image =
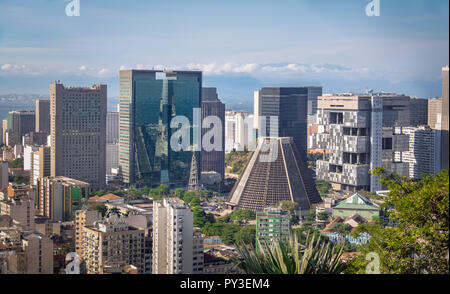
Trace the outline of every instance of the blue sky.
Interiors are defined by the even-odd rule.
[[[64,83],[89,85],[95,82],[108,83],[109,96],[117,96],[119,68],[162,68],[203,70],[205,86],[218,86],[220,95],[225,100],[249,101],[255,88],[265,85],[323,85],[325,92],[350,91],[363,91],[366,86],[379,90],[399,92],[415,96],[431,97],[440,95],[440,68],[449,63],[449,0],[380,0],[380,17],[367,17],[364,11],[369,0],[270,0],[221,0],[166,0],[162,1],[136,0],[80,0],[80,17],[70,17],[65,14],[66,0],[0,0],[0,93],[47,93],[50,81],[60,78]]]

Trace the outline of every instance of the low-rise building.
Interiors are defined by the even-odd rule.
[[[377,219],[380,217],[381,209],[378,205],[372,202],[358,193],[356,193],[348,198],[338,203],[333,209],[332,214],[333,218],[339,217],[345,219],[357,214],[369,221],[373,219]]]

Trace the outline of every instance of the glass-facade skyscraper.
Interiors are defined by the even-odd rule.
[[[190,122],[190,147],[194,141],[194,115],[194,108],[198,109],[200,121],[202,78],[202,73],[198,71],[171,71],[149,70],[120,70],[119,118],[119,164],[122,170],[124,183],[136,186],[156,186],[160,184],[170,184],[176,186],[187,186],[192,156],[192,151],[172,151],[170,144],[171,135],[179,129],[170,127],[171,120],[176,116],[185,116]],[[195,151],[198,160],[201,156],[199,151]]]

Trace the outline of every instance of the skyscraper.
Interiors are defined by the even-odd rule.
[[[222,179],[224,179],[225,173],[225,104],[218,99],[216,88],[202,88],[202,124],[206,117],[213,116],[220,120],[220,133],[215,134],[214,140],[219,140],[220,140],[220,150],[206,150],[202,143],[202,156],[201,171],[204,172],[214,171],[221,175]],[[212,125],[209,129],[202,125],[202,138],[205,138],[205,134],[212,130]]]
[[[446,170],[449,166],[449,67],[447,66],[442,68],[442,122],[441,145],[441,168]]]
[[[428,104],[429,100],[428,99],[418,98],[411,98],[410,101],[410,125],[412,126],[416,126],[427,125],[428,121]]]
[[[21,144],[23,136],[28,133],[35,130],[35,111],[11,111],[8,115],[7,129],[8,135],[8,140],[7,145],[12,146],[17,144]]]
[[[42,132],[48,134],[50,134],[50,101],[48,100],[37,100],[35,101],[36,105],[36,115],[35,128],[36,132]]]
[[[169,184],[185,187],[188,183],[193,146],[196,141],[201,139],[200,125],[201,113],[200,109],[201,105],[202,73],[197,71],[169,71],[147,70],[121,70],[120,74],[119,121],[119,164],[122,170],[124,183],[139,186],[143,185],[154,186],[161,184]],[[172,135],[176,132],[182,131],[179,123],[171,125],[174,117],[187,118],[191,127],[189,131],[190,142],[187,142],[191,150],[172,150],[171,145]],[[199,165],[201,161],[200,146],[197,147],[196,155]],[[198,114],[194,115],[194,107]],[[193,131],[198,128],[198,132]]]
[[[50,85],[51,143],[51,176],[63,176],[87,182],[94,188],[102,188],[105,184],[106,154],[106,115],[107,89],[106,85],[95,85],[89,88],[79,87],[66,87],[60,83],[55,83]]]
[[[119,139],[119,112],[107,112],[106,123],[106,143],[118,143]]]
[[[309,87],[263,87],[259,92],[259,100],[258,104],[259,108],[259,124],[258,136],[269,136],[292,137],[303,159],[306,160],[307,148],[307,124]],[[265,119],[265,128],[262,124],[261,119]],[[276,117],[275,121],[271,122],[270,117]],[[313,103],[309,104],[314,108]]]

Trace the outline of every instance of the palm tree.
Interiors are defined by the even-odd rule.
[[[240,258],[235,257],[231,259],[235,264],[249,274],[341,274],[345,269],[345,264],[341,262],[342,246],[339,252],[332,243],[320,236],[319,237],[307,235],[305,239],[300,243],[297,234],[292,234],[285,240],[277,241],[269,245],[262,246],[257,240],[260,250],[256,250],[252,245],[249,247],[243,244],[238,245],[237,248]]]

